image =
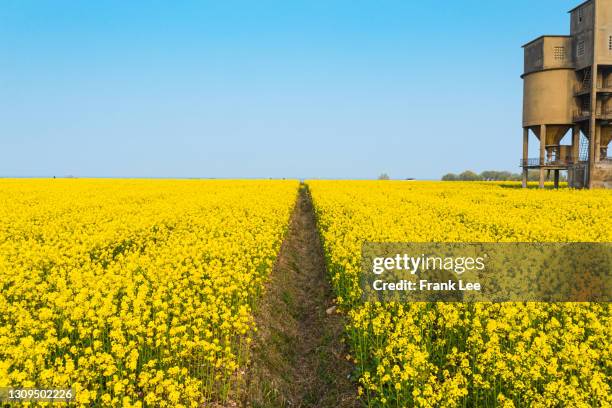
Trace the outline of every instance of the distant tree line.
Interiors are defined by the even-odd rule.
[[[518,173],[513,173],[506,171],[492,171],[494,170],[484,171],[479,174],[469,170],[467,170],[459,174],[451,173],[445,174],[442,178],[443,181],[522,181],[522,175]],[[528,181],[539,181],[539,171],[530,171],[528,174]],[[560,178],[562,181],[566,181],[566,177],[562,174]],[[552,172],[550,176],[552,178]]]

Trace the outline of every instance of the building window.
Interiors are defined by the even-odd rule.
[[[562,46],[555,46],[553,51],[554,59],[557,61],[565,61],[566,59],[566,48]]]
[[[612,35],[610,35],[609,37],[608,48],[609,46],[609,51],[612,51]]]
[[[582,57],[585,53],[585,42],[583,41],[579,41],[577,47],[577,55],[578,57]]]
[[[581,8],[579,9],[578,10],[578,22],[581,23],[582,23],[584,15],[583,12],[585,11]]]

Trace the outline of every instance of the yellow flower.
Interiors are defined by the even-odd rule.
[[[0,273],[0,294],[0,313],[6,320],[0,330],[0,386],[23,386],[27,384],[56,388],[79,384],[78,404],[112,406],[169,406],[168,400],[191,406],[201,406],[212,400],[224,401],[227,396],[226,387],[239,367],[245,363],[244,347],[251,339],[254,329],[252,306],[262,292],[286,230],[299,186],[298,181],[206,180],[21,180],[1,179],[0,185]],[[94,391],[110,390],[98,396]]]
[[[611,191],[542,191],[518,189],[516,183],[464,183],[369,181],[307,181],[313,200],[337,303],[348,320],[347,337],[361,375],[358,382],[374,392],[359,393],[369,406],[380,406],[391,400],[393,406],[492,406],[491,401],[497,401],[499,406],[514,407],[514,401],[533,407],[612,405],[612,394],[608,375],[612,353],[609,332],[612,325],[612,306],[605,304],[478,303],[472,304],[387,304],[360,302],[361,246],[366,242],[612,242]],[[392,366],[390,375],[385,366]]]

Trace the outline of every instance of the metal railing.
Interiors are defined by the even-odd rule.
[[[574,88],[574,93],[577,94],[581,93],[590,92],[592,88],[592,85],[590,81],[586,82],[583,82],[575,85]],[[599,84],[599,82],[596,87],[596,90],[599,91],[606,89],[612,89],[612,85],[608,83]]]
[[[539,158],[535,158],[521,159],[519,166],[522,167],[535,167],[558,166],[565,166],[581,164],[587,163],[588,161],[582,160],[575,162],[572,160],[571,155],[562,160],[544,158],[546,159],[542,160]],[[600,161],[612,162],[612,156],[605,157],[600,157],[599,160]]]
[[[578,110],[573,112],[573,118],[575,121],[577,120],[589,118],[591,115],[591,111],[589,110]],[[612,118],[612,110],[606,109],[607,110],[595,112],[595,114],[596,118],[600,118],[607,119]]]
[[[588,92],[591,90],[591,83],[589,82],[578,83],[574,88],[574,93],[579,94],[577,93]]]
[[[532,167],[555,166],[563,166],[568,165],[573,163],[572,156],[568,156],[563,158],[551,157],[547,157],[543,159],[537,158],[529,158],[520,160],[520,167]]]
[[[586,118],[590,117],[590,111],[584,110],[573,111],[573,120],[576,121],[580,119]]]

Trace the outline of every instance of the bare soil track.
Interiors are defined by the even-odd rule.
[[[327,276],[324,256],[310,196],[306,186],[302,185],[286,237],[283,243],[264,298],[256,313],[258,331],[253,344],[243,402],[243,407],[358,407],[355,386],[349,379],[352,367],[346,359],[347,352],[343,340],[343,318],[336,313],[330,313],[334,298]]]

